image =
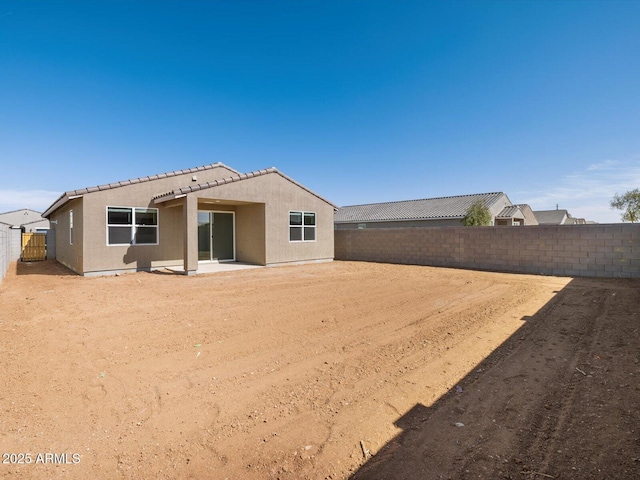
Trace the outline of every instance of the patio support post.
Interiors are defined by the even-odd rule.
[[[192,275],[196,273],[198,266],[198,241],[197,210],[198,206],[197,197],[193,195],[187,195],[184,200],[183,208],[184,222],[183,220],[184,268],[185,275]]]

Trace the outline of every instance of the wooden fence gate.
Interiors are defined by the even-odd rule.
[[[22,250],[21,257],[22,261],[37,261],[46,260],[46,233],[22,233]]]

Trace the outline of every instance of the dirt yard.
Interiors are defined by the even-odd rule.
[[[191,479],[623,479],[640,478],[640,281],[573,279],[349,262],[249,270],[191,277],[154,272],[88,279],[76,276],[54,262],[15,265],[0,286],[0,431],[0,478]]]

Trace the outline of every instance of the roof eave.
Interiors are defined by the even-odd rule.
[[[152,181],[173,176],[195,173],[214,168],[223,167],[237,174],[241,174],[237,171],[221,162],[217,162],[212,164],[180,170],[126,180],[76,190],[68,191],[61,195],[41,216],[47,217],[57,210],[68,201],[74,198],[78,198],[85,194],[117,188],[143,182]]]
[[[69,199],[69,192],[64,192],[58,199],[52,203],[52,205],[48,207],[42,215],[43,218],[47,218],[58,209],[64,205]]]

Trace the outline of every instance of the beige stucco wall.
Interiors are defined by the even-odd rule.
[[[154,203],[154,197],[177,189],[237,175],[224,167],[218,167],[197,173],[197,181],[193,182],[190,173],[88,193],[81,198],[68,203],[53,213],[51,219],[57,219],[58,260],[79,273],[87,275],[133,270],[143,270],[184,265],[185,251],[184,225],[185,221],[183,204],[187,197],[166,202]],[[333,206],[275,172],[239,181],[201,190],[188,194],[188,198],[197,200],[198,210],[229,210],[235,212],[236,240],[236,260],[265,265],[279,263],[333,259]],[[159,239],[158,245],[107,245],[107,206],[157,208]],[[311,211],[316,213],[316,242],[289,242],[289,214],[291,210]],[[75,238],[74,245],[68,246],[68,211],[74,207]],[[194,226],[191,239],[197,238],[197,220],[189,223]],[[197,242],[189,242],[191,250],[196,245],[193,254],[197,260]],[[194,265],[190,257],[189,270]]]
[[[513,205],[511,203],[505,195],[501,195],[496,201],[489,209],[492,219],[492,225],[496,224],[495,223],[495,218],[505,207]]]
[[[333,259],[334,238],[333,233],[333,220],[334,210],[331,205],[275,172],[267,174],[193,193],[189,195],[207,196],[225,201],[240,201],[264,204],[264,212],[265,224],[264,228],[265,244],[264,264],[270,264]],[[316,242],[289,242],[289,211],[307,211],[316,213]]]
[[[265,205],[261,203],[238,206],[236,210],[236,257],[238,261],[262,265],[266,265],[265,230],[266,223],[265,212]]]
[[[80,198],[72,200],[53,213],[50,218],[52,222],[51,227],[55,230],[56,240],[56,259],[61,263],[77,273],[83,273],[84,263],[83,247],[84,243],[83,227],[84,207],[83,200]],[[70,217],[69,212],[73,209],[73,221],[74,225],[73,240],[73,244],[70,243]]]
[[[83,215],[84,229],[83,255],[84,259],[82,272],[86,274],[125,270],[145,270],[167,266],[181,266],[183,257],[183,241],[182,230],[183,220],[181,207],[159,207],[153,204],[153,197],[178,188],[235,175],[234,172],[224,167],[215,167],[207,170],[168,177],[85,194],[82,199],[84,207]],[[106,213],[109,206],[158,208],[159,244],[155,245],[107,246]],[[197,178],[196,182],[192,180],[194,174]]]

